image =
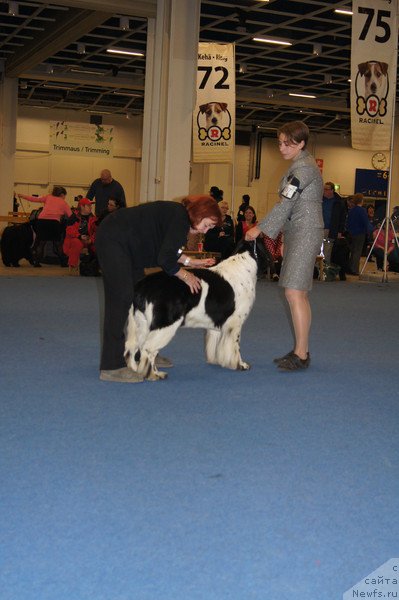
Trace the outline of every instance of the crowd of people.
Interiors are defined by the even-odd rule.
[[[18,194],[19,199],[42,205],[39,209],[32,211],[31,225],[34,233],[34,242],[31,250],[33,266],[37,268],[42,266],[46,244],[51,241],[52,248],[62,267],[69,267],[69,272],[73,275],[79,274],[79,265],[82,254],[89,254],[93,260],[96,260],[95,242],[98,229],[105,218],[114,211],[126,205],[124,190],[119,182],[113,179],[110,170],[102,170],[99,178],[91,184],[86,197],[80,195],[75,198],[76,204],[71,207],[66,201],[67,191],[63,186],[54,186],[51,193],[44,196],[37,196],[22,194]],[[95,213],[91,212],[95,204]]]
[[[368,204],[367,208],[364,207],[364,196],[360,193],[356,193],[347,197],[342,197],[336,192],[334,182],[328,181],[324,184],[322,206],[323,210],[324,236],[323,250],[326,263],[339,266],[339,279],[345,280],[347,274],[355,276],[359,275],[361,258],[369,255],[376,258],[377,269],[383,269],[386,229],[384,221],[385,214],[378,214],[373,204]],[[388,264],[389,270],[399,272],[399,253],[396,240],[396,218],[399,208],[394,206],[388,229],[389,233],[388,246]]]

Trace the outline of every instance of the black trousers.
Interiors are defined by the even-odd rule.
[[[54,251],[60,260],[60,264],[63,264],[63,260],[64,256],[62,248],[62,227],[61,223],[55,220],[45,219],[38,219],[34,222],[34,226],[36,237],[32,250],[33,259],[35,264],[39,264],[43,258],[44,249],[47,241],[52,241]]]
[[[103,334],[100,370],[113,370],[127,366],[124,357],[125,335],[125,328],[129,312],[133,299],[134,285],[144,277],[144,269],[135,267],[133,258],[128,249],[119,242],[101,235],[101,226],[96,239],[96,250],[103,277],[104,295],[104,311]]]

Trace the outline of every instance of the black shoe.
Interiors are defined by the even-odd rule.
[[[292,355],[281,361],[277,365],[279,370],[284,371],[291,371],[307,369],[310,364],[310,356],[308,352],[306,359],[302,359],[294,353]]]
[[[281,357],[278,357],[273,359],[273,363],[277,364],[282,361],[288,358],[294,354],[294,350],[292,350],[285,355]]]
[[[346,277],[345,273],[339,273],[339,279],[342,281],[346,281]]]

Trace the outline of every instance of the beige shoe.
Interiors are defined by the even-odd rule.
[[[143,378],[131,369],[127,367],[122,368],[113,370],[100,370],[100,380],[106,381],[117,382],[134,383],[143,382],[144,380]]]
[[[155,359],[155,366],[159,368],[168,368],[173,367],[173,364],[171,360],[166,357],[162,356],[158,354]]]
[[[79,276],[79,266],[73,267],[75,266],[69,266],[69,275],[74,276]]]

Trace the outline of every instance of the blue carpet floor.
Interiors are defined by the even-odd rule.
[[[252,364],[252,371],[236,373],[205,364],[202,331],[181,329],[165,353],[176,363],[167,381],[133,385],[105,383],[98,380],[100,280],[86,278],[0,278],[1,314],[1,445],[0,449],[1,487],[1,599],[6,600],[339,600],[345,591],[398,553],[399,459],[398,326],[399,286],[395,284],[357,283],[316,283],[313,292],[312,367],[304,373],[278,373],[271,358],[291,349],[291,336],[278,286],[266,281],[259,282],[256,304],[242,334],[242,356]]]

